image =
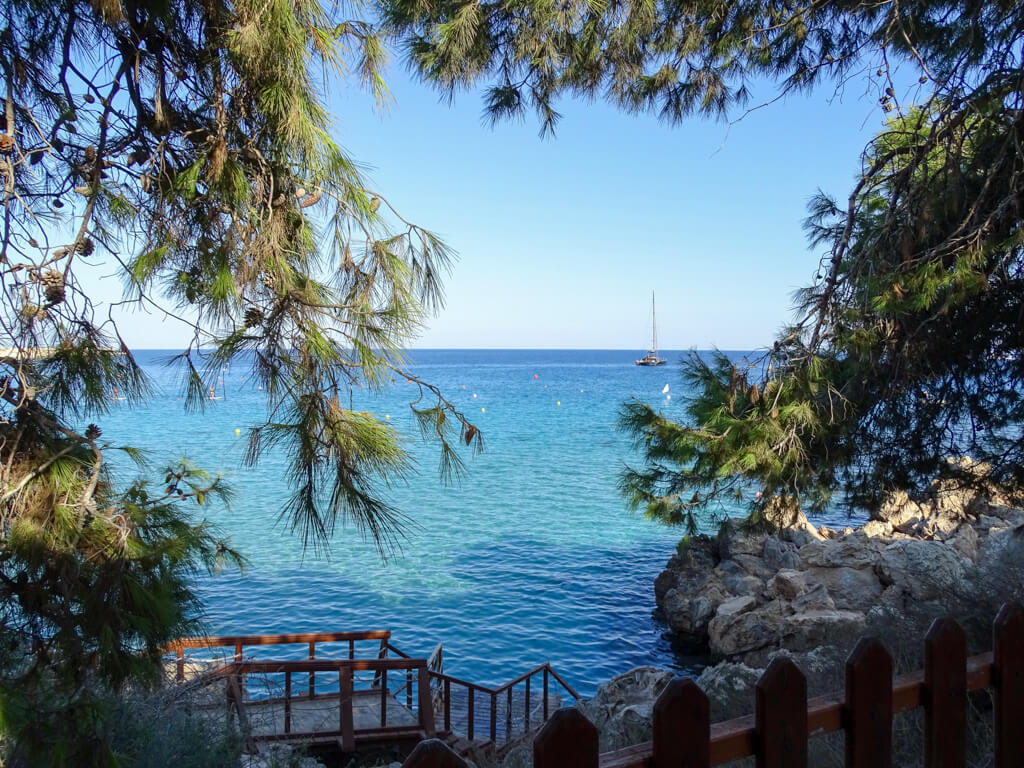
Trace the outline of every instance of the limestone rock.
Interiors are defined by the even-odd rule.
[[[600,731],[600,751],[605,752],[650,740],[652,736],[651,715],[654,703],[662,691],[674,677],[672,672],[647,666],[636,668],[616,677],[599,687],[593,698],[578,702],[576,706]]]
[[[842,566],[828,568],[824,567],[812,567],[804,571],[807,583],[820,583],[824,584],[837,607],[844,610],[867,611],[884,588],[873,568],[855,568]]]
[[[730,616],[742,613],[752,609],[757,605],[756,599],[748,595],[733,598],[724,602],[719,605],[715,616]]]
[[[782,636],[783,616],[786,607],[781,601],[775,600],[755,610],[716,616],[709,624],[709,646],[713,654],[729,657],[767,647],[775,647]]]
[[[887,537],[892,535],[893,531],[893,527],[889,522],[878,520],[870,520],[860,528],[866,536],[873,537]]]
[[[878,562],[885,543],[869,537],[862,532],[854,532],[832,540],[811,543],[800,550],[801,560],[808,566],[836,567],[843,566],[854,568],[872,567]]]
[[[824,537],[818,530],[804,518],[804,519],[784,528],[780,533],[780,537],[784,540],[794,544],[799,548],[804,546],[812,541],[821,541]]]
[[[907,539],[893,542],[884,549],[878,564],[878,571],[883,583],[900,585],[916,600],[929,600],[939,596],[942,592],[959,585],[963,581],[965,560],[956,550],[940,542],[924,540]]]
[[[766,587],[768,595],[786,600],[791,600],[809,589],[808,578],[806,572],[789,569],[782,569],[768,582]]]
[[[824,584],[819,582],[810,589],[799,594],[792,600],[791,605],[794,611],[798,613],[814,610],[823,610],[832,611],[836,609],[836,605]]]
[[[764,670],[743,663],[721,662],[703,670],[696,682],[709,698],[711,706],[711,716],[713,721],[726,720],[752,713],[754,701],[753,689]]]
[[[797,553],[797,546],[791,542],[781,541],[777,537],[772,536],[765,539],[762,552],[762,557],[766,566],[772,569],[786,568],[795,569],[800,567],[800,557]]]
[[[972,525],[965,523],[958,528],[954,536],[949,539],[949,544],[964,557],[973,562],[978,560],[978,538],[977,533]]]

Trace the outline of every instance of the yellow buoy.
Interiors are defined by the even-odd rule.
[[[484,413],[485,413],[485,408],[481,408],[481,412]]]
[[[235,432],[236,436],[239,435],[240,435],[241,430],[237,428],[236,427]]]
[[[390,419],[390,415],[388,414],[386,414],[385,418],[389,420]]]
[[[560,401],[556,401],[556,405],[560,406]]]

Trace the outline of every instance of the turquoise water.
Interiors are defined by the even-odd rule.
[[[337,532],[329,559],[313,557],[277,520],[288,492],[280,456],[268,456],[255,470],[241,467],[246,427],[257,422],[264,410],[263,396],[237,366],[225,374],[224,398],[199,414],[187,414],[178,399],[177,372],[163,365],[167,352],[142,352],[138,356],[158,387],[153,399],[138,405],[121,404],[100,422],[106,439],[149,449],[151,460],[167,462],[184,455],[201,466],[226,473],[238,494],[230,509],[211,509],[211,518],[251,562],[245,573],[203,577],[198,586],[211,634],[391,629],[394,644],[408,653],[427,654],[438,641],[444,643],[446,672],[484,684],[499,684],[547,660],[585,695],[601,682],[642,663],[684,669],[688,661],[676,655],[653,618],[653,580],[672,553],[681,534],[630,513],[616,490],[618,473],[632,454],[628,437],[613,429],[620,402],[635,395],[679,413],[678,353],[664,353],[671,365],[647,369],[632,365],[637,353],[610,351],[434,351],[415,352],[414,373],[438,386],[483,430],[485,450],[475,458],[466,453],[469,474],[454,487],[443,487],[437,476],[437,448],[422,445],[407,406],[417,388],[402,380],[373,400],[355,404],[384,414],[407,435],[418,462],[418,474],[386,491],[389,499],[415,522],[398,555],[383,563],[373,545],[352,528]],[[674,400],[661,393],[667,383]]]

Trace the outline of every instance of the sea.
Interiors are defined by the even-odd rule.
[[[662,352],[670,364],[650,369],[633,364],[642,352],[603,350],[417,350],[410,352],[409,371],[436,386],[482,431],[484,448],[477,456],[464,450],[466,473],[454,484],[440,482],[438,446],[424,442],[409,408],[419,389],[401,376],[377,395],[359,393],[353,406],[382,415],[400,432],[415,461],[415,472],[378,490],[410,520],[398,550],[383,558],[373,542],[351,525],[340,525],[324,554],[307,549],[280,515],[290,493],[284,454],[271,452],[254,469],[243,466],[247,429],[266,417],[266,401],[246,366],[236,362],[220,373],[216,396],[201,412],[185,411],[180,369],[167,363],[174,353],[154,349],[136,354],[153,383],[153,394],[141,403],[120,401],[98,422],[110,444],[142,447],[155,468],[185,458],[209,471],[224,473],[235,492],[231,505],[209,505],[202,512],[249,562],[245,569],[195,577],[206,631],[214,635],[391,629],[392,643],[410,655],[425,655],[442,642],[446,673],[484,685],[499,685],[547,661],[582,695],[592,695],[599,684],[638,665],[653,665],[687,674],[699,669],[700,661],[674,648],[654,613],[653,583],[684,533],[632,513],[617,487],[623,468],[640,460],[629,436],[615,429],[622,402],[637,397],[676,417],[685,418],[679,363],[685,352]],[[119,458],[116,465],[119,479],[128,480],[139,472]]]

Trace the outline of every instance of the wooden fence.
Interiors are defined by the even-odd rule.
[[[706,768],[753,755],[759,768],[807,768],[809,734],[845,730],[845,763],[848,768],[890,768],[892,764],[892,726],[895,713],[924,708],[924,768],[962,768],[966,765],[968,692],[991,688],[993,693],[994,768],[1022,768],[1024,764],[1024,610],[1018,604],[1006,604],[994,620],[993,652],[967,658],[965,633],[953,619],[936,619],[926,636],[924,670],[894,679],[891,655],[878,640],[863,637],[846,662],[846,685],[843,693],[808,700],[806,680],[792,660],[775,658],[756,685],[754,716],[711,725],[708,699],[692,680],[676,679],[662,692],[653,709],[653,741],[610,753],[598,754],[598,730],[577,709],[562,709],[552,715],[533,741],[534,768]],[[420,743],[403,764],[403,768],[464,768],[465,762],[438,740]]]

